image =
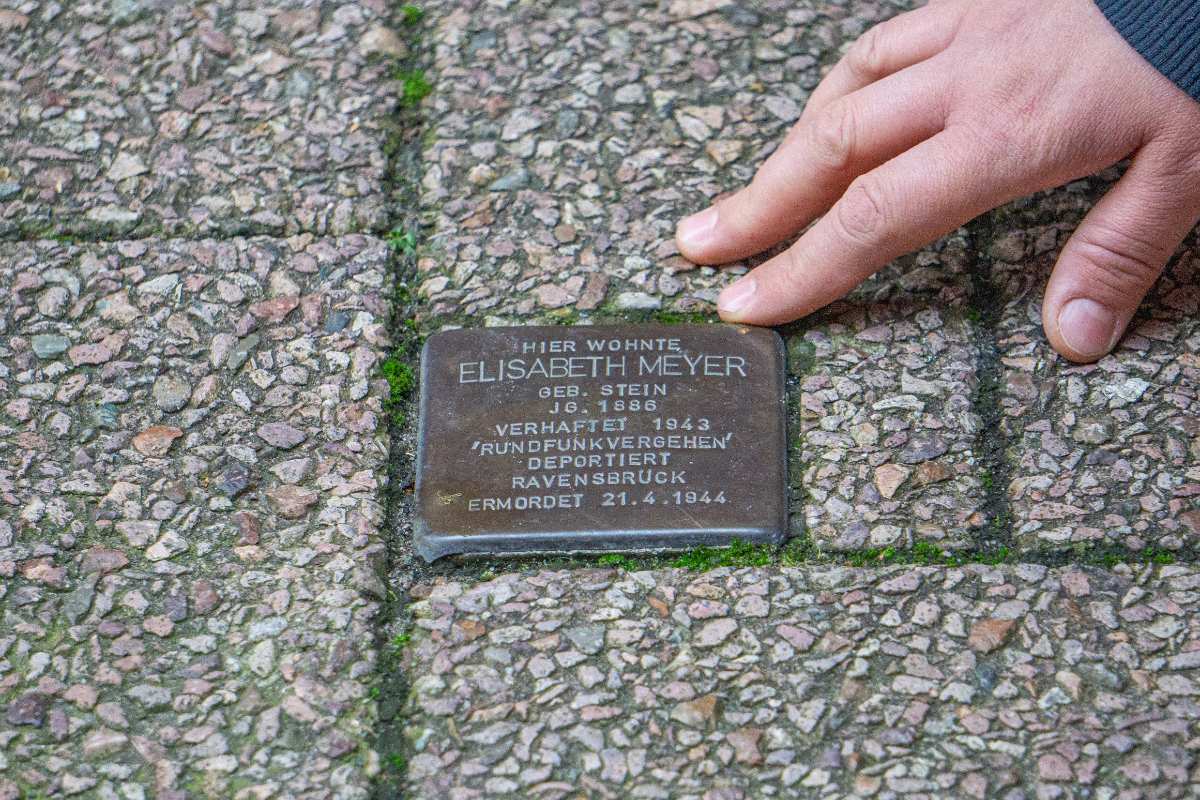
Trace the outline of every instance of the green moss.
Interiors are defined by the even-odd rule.
[[[811,371],[816,362],[815,353],[816,349],[815,344],[796,335],[789,337],[786,346],[788,365],[790,372],[795,376],[803,375]]]
[[[714,548],[700,547],[680,555],[673,561],[672,566],[697,571],[706,571],[720,566],[719,561],[719,550]]]
[[[400,104],[402,108],[414,108],[431,93],[433,88],[422,70],[403,70],[398,72],[396,77],[401,83]]]
[[[861,567],[870,566],[884,566],[908,564],[912,565],[957,567],[970,563],[978,563],[994,565],[1011,561],[1011,555],[1007,546],[990,551],[960,552],[951,552],[932,542],[919,541],[911,548],[900,548],[892,547],[864,549],[841,554],[841,559],[851,566]]]
[[[416,234],[399,227],[393,229],[386,235],[385,239],[388,245],[394,252],[398,252],[404,255],[411,255],[415,253],[417,244]]]
[[[597,560],[599,564],[627,571],[632,571],[638,569],[638,563],[632,558],[623,554],[611,553],[600,556]]]
[[[425,13],[421,7],[413,4],[406,4],[400,7],[400,17],[403,24],[409,26],[414,26],[418,24],[423,20]]]
[[[389,395],[385,403],[385,409],[395,424],[401,425],[406,421],[405,406],[410,397],[416,385],[416,377],[413,369],[410,364],[396,356],[391,356],[381,364],[380,373],[389,384]]]
[[[894,556],[896,551],[895,548],[869,548],[851,552],[845,553],[844,557],[847,563],[852,566],[859,567],[878,562],[889,563]]]
[[[392,401],[407,399],[415,385],[416,381],[412,367],[408,364],[394,357],[390,357],[384,361],[381,367],[381,372],[389,384]]]
[[[234,774],[229,777],[224,788],[226,797],[235,797],[241,791],[257,785],[257,781],[241,775]]]
[[[781,550],[779,554],[779,563],[785,567],[795,567],[813,561],[818,555],[816,549],[807,537],[798,537],[790,540]]]
[[[393,303],[400,309],[408,309],[415,303],[415,299],[410,289],[406,283],[398,282],[393,293]]]
[[[768,545],[753,544],[739,539],[734,539],[728,548],[699,547],[680,555],[672,562],[672,566],[697,571],[706,571],[720,567],[758,567],[770,565],[774,560],[774,549]]]
[[[673,325],[680,324],[710,324],[719,321],[711,314],[704,312],[655,311],[651,313],[650,318],[654,321],[663,324]]]
[[[1147,560],[1157,564],[1164,565],[1174,564],[1176,559],[1173,553],[1163,550],[1155,548],[1149,548],[1148,551],[1144,551],[1143,555],[1147,555]]]
[[[1110,569],[1120,564],[1143,564],[1168,565],[1176,563],[1178,557],[1170,551],[1160,548],[1151,546],[1139,551],[1131,551],[1120,548],[1105,548],[1093,551],[1076,552],[1076,558],[1085,563],[1103,566]]]
[[[736,538],[728,547],[697,547],[674,556],[664,555],[639,557],[616,553],[610,553],[599,556],[596,560],[598,564],[627,571],[659,569],[670,567],[687,569],[693,571],[706,571],[722,567],[759,567],[777,565],[786,567],[797,566],[814,560],[816,552],[806,539],[796,538],[781,547],[751,543]]]
[[[411,641],[411,631],[402,631],[394,636],[390,642],[394,652],[403,651]]]
[[[567,326],[576,324],[580,318],[580,314],[578,310],[573,308],[561,308],[549,312],[546,320],[549,324]]]
[[[981,563],[995,565],[1008,562],[1013,560],[1011,552],[1007,546],[1001,546],[994,551],[986,552],[979,555],[974,559]]]
[[[920,541],[915,543],[912,551],[913,559],[918,563],[924,563],[929,564],[940,563],[949,556],[942,548],[928,541]]]

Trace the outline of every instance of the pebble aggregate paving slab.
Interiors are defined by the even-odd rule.
[[[387,121],[397,102],[399,82],[390,78],[394,60],[405,48],[387,24],[390,5],[382,0],[358,2],[304,2],[228,0],[198,4],[123,1],[110,3],[25,2],[0,12],[0,210],[0,238],[16,238],[33,232],[116,235],[152,235],[380,231],[386,220]]]
[[[1200,778],[1196,669],[1200,664],[1200,571],[1190,567],[1097,570],[1026,565],[976,566],[960,568],[774,568],[686,572],[549,571],[503,576],[476,585],[443,578],[413,589],[415,629],[406,655],[412,682],[409,734],[417,747],[408,773],[413,798],[535,797],[674,798],[841,797],[845,796],[1185,798]]]
[[[1197,781],[1195,692],[1197,572],[1190,567],[1099,570],[1028,565],[865,570],[823,566],[714,572],[573,570],[508,574],[478,585],[463,565],[412,589],[414,632],[406,649],[408,784],[414,798],[609,797],[731,798],[773,796],[1186,797]],[[794,120],[823,69],[856,34],[901,6],[695,2],[651,4],[455,4],[432,12],[433,78],[419,207],[427,225],[417,281],[423,327],[604,319],[641,312],[712,312],[718,289],[752,262],[719,272],[681,260],[672,239],[676,219],[745,182]],[[1016,205],[891,267],[842,302],[793,328],[788,343],[793,375],[793,524],[825,552],[929,543],[951,550],[1006,545],[1019,552],[1042,551],[1049,540],[1030,524],[1026,487],[1047,491],[1032,475],[1023,425],[1039,433],[1039,412],[1012,403],[1030,350],[1053,361],[1041,331],[1025,321],[1037,259],[1057,249],[1095,192],[1087,185]],[[1139,522],[1144,536],[1107,539],[1135,550],[1175,544],[1163,528],[1190,503],[1187,448],[1196,434],[1169,435],[1188,413],[1189,332],[1154,350],[1165,400],[1147,411],[1158,439],[1126,488],[1164,501]],[[1061,390],[1050,385],[1040,407],[1070,413]],[[1070,458],[1053,465],[1095,485]],[[1167,325],[1183,325],[1170,307],[1150,313]]]
[[[712,311],[719,288],[742,268],[722,272],[696,267],[678,256],[672,236],[678,218],[703,207],[709,198],[745,183],[796,118],[824,63],[866,26],[897,12],[897,5],[770,2],[737,4],[710,0],[675,0],[651,4],[626,2],[487,3],[470,0],[430,10],[431,73],[437,90],[424,105],[428,131],[419,204],[431,228],[418,282],[427,318],[464,317],[499,323],[535,314],[608,311]]]
[[[376,235],[391,223],[389,118],[403,92],[399,6],[381,1],[64,4],[31,0],[0,9],[0,239],[0,276],[10,294],[0,313],[0,797],[365,797],[378,769],[376,716],[387,450],[381,359],[388,353],[389,249]],[[1191,796],[1199,779],[1200,572],[1190,566],[1092,568],[1032,565],[859,569],[831,566],[625,572],[593,568],[506,574],[482,583],[471,565],[436,566],[413,588],[402,541],[393,588],[410,599],[415,630],[402,650],[408,787],[416,798],[879,796],[1170,798]],[[712,313],[719,288],[746,269],[695,268],[676,253],[675,221],[746,181],[796,118],[824,69],[864,29],[912,4],[702,0],[522,3],[462,0],[427,7],[418,39],[435,92],[423,102],[419,199],[418,328],[589,320],[662,312]],[[1087,182],[1015,205],[906,259],[790,332],[793,527],[826,551],[932,543],[950,550],[1003,543],[1024,554],[1084,544],[1191,549],[1199,532],[1197,246],[1193,237],[1117,352],[1092,367],[1071,366],[1051,353],[1037,324],[1045,270],[1100,184]],[[1006,486],[985,489],[997,453],[980,443],[1002,444]],[[110,242],[77,245],[43,239],[62,233]],[[978,292],[990,266],[995,298]]]
[[[1023,549],[1062,549],[1077,545],[1122,545],[1134,550],[1152,547],[1174,550],[1195,548],[1200,537],[1200,295],[1200,242],[1194,233],[1176,255],[1114,352],[1093,365],[1074,365],[1053,353],[1040,329],[1042,293],[1058,247],[1070,231],[1071,206],[1085,203],[1083,193],[1058,193],[1054,223],[1018,227],[993,245],[991,256],[1006,299],[998,333],[1002,365],[1002,434],[1007,436],[1014,477],[1007,490],[1013,506],[1015,541]]]
[[[0,279],[11,294],[0,311],[0,707],[0,798],[74,795],[175,798],[203,796],[364,796],[372,769],[373,626],[384,590],[378,578],[387,444],[377,363],[387,349],[388,247],[359,234],[327,240],[305,235],[286,239],[132,241],[76,246],[46,241],[0,245]]]
[[[987,520],[980,510],[985,498],[976,446],[981,421],[973,403],[979,385],[980,327],[964,316],[969,286],[969,245],[964,236],[956,235],[883,271],[847,297],[804,323],[791,344],[799,356],[799,464],[805,528],[815,543],[829,551],[911,546],[922,541],[952,550],[977,544],[977,532]]]

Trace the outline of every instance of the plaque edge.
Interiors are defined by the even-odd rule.
[[[417,439],[414,483],[413,548],[428,564],[450,555],[496,556],[682,552],[698,546],[729,547],[734,539],[782,547],[789,539],[789,530],[791,490],[788,471],[787,367],[785,341],[775,328],[735,323],[715,322],[674,325],[666,323],[627,326],[619,323],[590,326],[518,325],[487,328],[458,328],[436,332],[427,337],[420,351]],[[607,531],[607,536],[649,540],[677,534],[684,540],[677,544],[644,544],[622,549],[578,546],[589,542],[577,531],[565,532],[547,531],[529,532],[519,531],[485,534],[444,534],[434,532],[424,515],[422,506],[424,462],[427,458],[426,417],[430,403],[430,353],[440,341],[481,332],[504,332],[579,328],[589,330],[625,327],[655,327],[673,329],[705,329],[715,327],[731,330],[760,331],[767,336],[774,355],[780,432],[779,463],[780,506],[778,515],[764,524],[736,528],[632,529]],[[508,540],[527,540],[531,538],[561,541],[565,546],[504,548]],[[456,545],[467,542],[476,546],[464,547]]]
[[[439,331],[426,338],[419,355],[420,361],[418,372],[419,384],[416,456],[414,460],[413,503],[413,548],[429,564],[445,553],[431,555],[437,550],[431,550],[425,545],[430,537],[430,527],[422,509],[424,463],[426,459],[427,439],[426,434],[430,384],[429,375],[430,351],[435,340],[448,331]]]
[[[741,528],[702,529],[695,528],[647,530],[635,529],[608,531],[601,537],[584,535],[578,531],[562,532],[556,531],[520,532],[480,535],[434,534],[422,520],[424,530],[419,533],[417,552],[429,563],[446,556],[457,555],[497,556],[586,554],[590,555],[683,552],[696,547],[730,547],[734,539],[748,542],[782,546],[787,540],[786,521],[783,526],[770,525]],[[631,546],[614,549],[611,540],[624,536],[631,540]],[[670,536],[679,537],[677,541],[666,543],[658,540]],[[563,546],[548,546],[553,541],[561,542]],[[546,546],[538,546],[544,540]],[[519,543],[529,546],[513,546]]]

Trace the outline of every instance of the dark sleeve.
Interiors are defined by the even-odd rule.
[[[1133,47],[1157,69],[1195,99],[1200,101],[1200,0],[1095,0],[1099,7],[1111,23]]]

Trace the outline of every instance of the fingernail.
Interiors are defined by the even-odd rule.
[[[712,237],[716,225],[718,213],[716,207],[712,206],[703,211],[688,217],[680,222],[677,231],[677,239],[684,249],[698,249],[704,247]]]
[[[1058,322],[1060,335],[1067,346],[1082,356],[1091,359],[1100,358],[1112,348],[1116,334],[1117,320],[1115,314],[1102,304],[1087,298],[1077,298],[1068,302],[1059,313]]]
[[[724,289],[718,298],[718,311],[724,314],[735,314],[744,309],[748,306],[757,288],[756,278],[746,276]]]

